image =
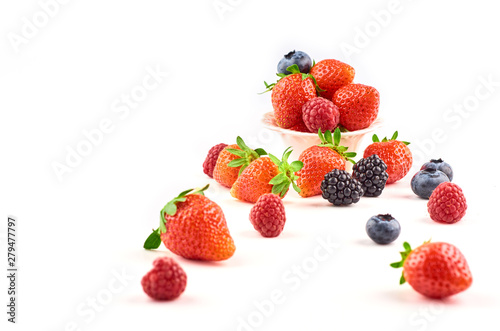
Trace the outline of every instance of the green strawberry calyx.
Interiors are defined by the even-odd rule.
[[[268,84],[265,80],[264,82],[266,89],[266,90],[258,94],[263,94],[272,90],[274,87],[281,79],[294,74],[301,74],[303,80],[310,78],[313,80],[315,87],[318,92],[323,92],[324,90],[319,87],[316,80],[314,76],[308,73],[304,73],[300,72],[300,70],[297,64],[294,64],[290,66],[285,69],[290,72],[290,74],[278,73],[276,74],[279,78],[276,83],[274,83]]]
[[[253,161],[259,158],[260,156],[267,155],[267,153],[263,148],[258,148],[254,150],[248,147],[239,135],[236,140],[237,144],[241,149],[230,148],[226,148],[227,151],[237,156],[237,158],[229,162],[228,165],[230,167],[240,167],[238,177],[242,173],[245,168]]]
[[[272,154],[268,154],[272,162],[278,166],[279,174],[272,178],[269,184],[273,185],[272,193],[284,197],[288,190],[291,184],[296,192],[300,192],[300,188],[296,185],[295,181],[299,178],[295,173],[301,170],[303,166],[303,162],[299,161],[288,162],[288,159],[293,150],[289,146],[284,152],[281,160]]]
[[[390,264],[391,267],[396,268],[403,268],[406,260],[412,251],[412,249],[409,243],[404,241],[403,245],[404,249],[405,250],[400,252],[401,257],[401,261],[395,262]],[[400,279],[400,285],[404,284],[406,281],[403,272]],[[431,240],[427,240],[429,241],[424,242],[424,244],[428,244]]]
[[[170,201],[164,206],[160,212],[160,224],[158,228],[153,230],[146,240],[143,246],[146,249],[156,249],[160,246],[161,242],[161,234],[167,232],[165,214],[172,216],[176,214],[177,210],[177,203],[186,201],[186,196],[193,194],[199,194],[204,195],[204,191],[208,190],[209,184],[201,188],[192,189],[186,190],[182,192],[176,197]]]
[[[323,147],[327,147],[332,149],[336,152],[342,157],[351,163],[355,164],[355,162],[352,158],[356,156],[356,152],[347,152],[348,148],[340,145],[341,137],[341,130],[337,127],[334,131],[333,136],[330,130],[326,130],[324,134],[321,131],[321,129],[318,129],[318,135],[322,143],[317,146]]]
[[[384,142],[393,141],[397,140],[398,135],[398,131],[395,131],[393,135],[390,139],[387,139],[387,137],[384,137],[381,141],[375,133],[372,137],[372,141],[375,142]],[[400,141],[406,145],[408,145],[411,143],[406,141]]]

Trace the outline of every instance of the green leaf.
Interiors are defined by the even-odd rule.
[[[143,247],[146,249],[156,249],[160,246],[161,242],[161,238],[158,229],[156,229],[150,234],[144,243]]]
[[[281,163],[288,163],[288,159],[291,154],[293,150],[291,150],[292,147],[291,146],[289,147],[285,150],[283,154]]]
[[[239,136],[236,139],[237,145],[244,151],[249,151],[250,149],[245,143],[243,139]]]
[[[281,161],[275,156],[269,153],[268,155],[269,157],[272,161],[274,163],[278,166],[280,165]]]
[[[290,170],[294,173],[301,170],[302,169],[304,165],[302,161],[293,161],[290,165]]]
[[[343,154],[345,155],[343,156],[349,157],[347,158],[351,158],[356,157],[357,153],[355,152],[347,152]]]
[[[390,264],[391,267],[396,268],[400,268],[404,265],[403,264],[400,260],[400,262],[395,262]]]
[[[288,180],[286,181],[281,183],[273,186],[272,193],[277,194],[278,194],[283,197],[287,190],[290,184],[290,181]]]
[[[393,135],[390,140],[396,140],[398,136],[398,131],[395,131]]]
[[[189,192],[193,191],[193,189],[188,189],[190,190],[186,190],[182,192],[178,195],[178,197],[182,197],[187,195]]]
[[[375,142],[380,142],[380,141],[377,135],[375,133],[372,137],[372,141]]]
[[[296,185],[294,181],[292,181],[292,186],[297,193],[300,193],[301,191],[301,189]]]
[[[247,160],[243,158],[238,158],[231,161],[226,165],[229,167],[239,167],[247,163]]]
[[[409,145],[410,143],[411,142],[403,141],[401,142],[405,144],[405,145]]]
[[[336,128],[333,135],[333,142],[335,146],[339,146],[341,138],[341,133],[339,128]]]
[[[226,151],[230,152],[230,153],[240,157],[246,157],[246,155],[245,151],[239,149],[227,148],[226,147]]]
[[[326,130],[324,134],[324,135],[326,142],[331,143],[333,143],[332,135],[330,130]]]
[[[399,284],[401,285],[405,283],[406,281],[404,275],[405,274],[402,274],[400,280]]]
[[[270,180],[269,184],[274,185],[282,183],[283,181],[287,181],[288,180],[287,176],[283,173],[281,173],[277,175]]]
[[[286,70],[293,74],[300,73],[300,70],[297,64],[294,64],[286,68]]]
[[[260,156],[268,155],[267,154],[267,153],[264,149],[260,148],[258,148],[254,150],[256,151],[255,152]]]
[[[174,201],[170,201],[165,207],[164,209],[165,213],[166,213],[171,216],[175,215],[176,211],[177,211],[177,207]]]
[[[407,252],[411,251],[411,247],[409,243],[408,242],[404,242],[403,245],[403,246]]]
[[[238,178],[244,170],[248,167],[248,164],[243,164],[245,165],[242,165],[238,173]]]

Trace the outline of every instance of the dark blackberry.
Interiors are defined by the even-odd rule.
[[[351,175],[344,170],[335,169],[325,175],[324,179],[321,184],[322,197],[334,205],[338,206],[343,205],[347,205],[358,202],[363,194],[363,189],[361,183],[357,180],[351,177]]]
[[[353,167],[353,172],[352,177],[358,180],[361,184],[363,188],[364,192],[364,196],[373,197],[380,196],[384,188],[388,178],[387,166],[382,159],[378,157],[378,155],[374,154],[366,158],[363,158],[356,163]]]

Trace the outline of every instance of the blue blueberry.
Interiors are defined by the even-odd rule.
[[[442,171],[431,168],[427,168],[427,170],[421,170],[416,173],[413,177],[411,181],[411,187],[413,192],[418,196],[424,199],[428,199],[436,187],[440,184],[444,182],[450,182],[449,177]]]
[[[286,69],[293,64],[297,64],[301,73],[309,73],[312,63],[311,58],[305,53],[301,51],[296,51],[294,50],[285,55],[279,62],[277,67],[278,73],[284,74],[288,74],[292,73]]]
[[[369,219],[366,225],[366,231],[368,235],[375,243],[380,244],[388,244],[392,242],[397,239],[401,232],[401,228],[399,222],[393,217],[389,214],[378,214],[380,215],[373,216]]]
[[[441,159],[432,159],[421,167],[421,170],[425,170],[430,169],[439,170],[445,173],[448,177],[451,182],[453,178],[453,171],[451,166],[440,158]]]

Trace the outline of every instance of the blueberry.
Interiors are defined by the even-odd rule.
[[[430,169],[439,170],[445,173],[448,177],[451,182],[453,178],[453,171],[450,165],[449,164],[445,162],[440,158],[441,159],[432,159],[421,167],[421,170],[425,170]]]
[[[278,73],[284,74],[288,74],[292,73],[286,69],[293,64],[297,64],[301,73],[309,73],[312,63],[311,58],[305,53],[301,51],[296,51],[294,50],[285,55],[279,62],[277,67]]]
[[[397,239],[401,232],[401,228],[399,222],[393,217],[389,214],[378,214],[380,215],[373,216],[369,219],[366,225],[366,231],[368,235],[375,243],[380,244],[388,244],[392,242]]]
[[[444,182],[451,182],[447,175],[443,172],[439,170],[433,169],[432,167],[425,170],[421,170],[416,173],[413,177],[411,181],[411,187],[413,192],[418,196],[424,199],[428,199],[436,187],[440,184]]]

